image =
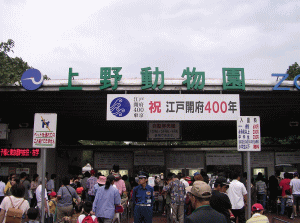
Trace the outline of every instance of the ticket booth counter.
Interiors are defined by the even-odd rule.
[[[263,177],[263,178],[267,180],[268,178],[268,172],[267,167],[259,167],[255,168],[252,168],[252,176],[254,179],[255,181],[259,173],[262,173]]]

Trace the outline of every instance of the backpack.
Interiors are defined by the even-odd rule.
[[[11,197],[9,195],[10,202],[11,200],[12,208],[9,208],[6,215],[6,221],[4,222],[9,223],[20,223],[22,222],[23,210],[19,209],[21,205],[22,205],[25,200],[23,198],[23,200],[20,205],[16,208],[13,204]]]
[[[91,215],[87,215],[82,221],[81,223],[94,223],[94,221]],[[95,220],[97,219],[96,217]]]

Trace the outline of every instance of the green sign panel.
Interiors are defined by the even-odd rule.
[[[222,68],[223,80],[223,90],[238,90],[245,90],[245,83],[244,68]],[[141,68],[141,90],[151,89],[155,90],[157,88],[160,90],[162,90],[164,86],[164,71],[162,71],[157,67],[152,71],[151,67]],[[100,90],[104,90],[110,88],[113,90],[117,90],[119,81],[121,81],[122,77],[120,73],[122,67],[100,67]],[[183,70],[181,77],[186,78],[181,84],[187,86],[187,90],[202,90],[205,85],[205,72],[201,71],[196,71],[196,67],[193,67],[191,71],[189,67]],[[72,80],[74,76],[79,76],[79,73],[73,73],[72,68],[69,68],[68,87],[60,87],[59,90],[82,90],[82,87],[72,85]]]

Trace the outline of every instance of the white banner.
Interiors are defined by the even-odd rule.
[[[242,116],[238,118],[237,123],[237,143],[238,151],[243,151],[241,152],[250,151],[261,151],[260,126],[260,117],[258,116]]]
[[[174,120],[178,121],[187,120],[237,120],[240,114],[240,102],[238,94],[128,94],[122,95],[118,94],[109,94],[107,97],[107,120],[140,120],[144,121],[151,120]]]
[[[57,114],[43,113],[36,113],[34,119],[34,123],[33,144],[33,148],[55,148],[56,144],[56,139],[57,119]]]

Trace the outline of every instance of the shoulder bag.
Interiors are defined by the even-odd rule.
[[[73,208],[76,206],[76,202],[74,202],[73,197],[70,191],[67,186],[65,186],[69,192],[71,196]]]

